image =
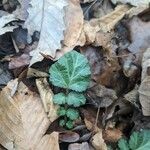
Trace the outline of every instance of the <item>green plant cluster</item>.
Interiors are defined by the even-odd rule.
[[[144,130],[140,132],[133,132],[131,136],[130,137],[129,141],[128,141],[125,139],[123,139],[119,140],[118,145],[119,149],[122,150],[150,150],[150,130]]]
[[[73,128],[73,124],[75,120],[79,118],[79,114],[78,107],[85,104],[86,103],[86,99],[82,92],[84,92],[87,88],[89,84],[90,80],[90,73],[91,75],[90,67],[88,61],[85,56],[73,50],[74,51],[69,52],[62,57],[50,67],[49,71],[50,75],[50,82],[55,86],[59,87],[64,88],[66,92],[62,94],[62,92],[55,95],[54,94],[53,102],[56,104],[60,105],[60,107],[58,110],[58,115],[62,118],[60,121],[60,126],[65,126],[70,129]]]

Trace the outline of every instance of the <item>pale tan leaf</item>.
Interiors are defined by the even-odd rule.
[[[0,96],[0,142],[3,146],[9,150],[26,150],[33,149],[35,150],[42,146],[41,150],[47,150],[51,149],[50,146],[53,150],[53,145],[55,142],[56,150],[60,149],[59,148],[58,143],[58,134],[47,135],[45,137],[44,135],[50,124],[50,123],[45,112],[44,111],[39,95],[29,90],[22,82],[18,84],[18,80],[13,80],[15,81],[12,81],[1,91]],[[12,97],[11,94],[12,90],[14,85],[18,85],[18,87],[16,92]],[[55,139],[53,136],[55,135]]]
[[[149,93],[150,89],[150,75],[149,71],[150,63],[150,48],[148,48],[144,54],[143,56],[142,65],[142,80],[139,90],[139,97],[142,107],[143,115],[148,116],[150,116],[150,91]]]
[[[115,25],[119,22],[130,9],[131,8],[127,5],[118,5],[115,9],[115,10],[110,13],[99,19],[99,25],[102,31],[107,32],[112,30],[113,28],[114,30]]]
[[[62,41],[64,37],[63,32],[65,28],[64,19],[64,8],[67,4],[67,0],[41,0],[31,0],[30,5],[31,3],[31,7],[28,8],[29,15],[25,23],[25,26],[28,30],[29,34],[31,34],[32,35],[34,31],[39,31],[40,33],[40,37],[39,42],[37,48],[30,53],[30,54],[32,57],[30,64],[31,65],[35,63],[36,62],[43,60],[43,56],[40,54],[42,53],[45,55],[49,55],[54,58],[55,58],[55,54],[57,49],[61,49],[61,39]]]
[[[40,96],[42,100],[44,108],[46,113],[48,113],[48,117],[50,121],[51,122],[52,122],[58,118],[57,112],[58,106],[53,104],[53,95],[54,95],[52,91],[49,86],[48,82],[47,82],[46,78],[38,78],[40,79],[36,79],[36,84],[40,94]]]
[[[64,18],[66,26],[66,29],[64,33],[64,37],[63,44],[64,45],[58,52],[57,50],[56,56],[56,60],[58,59],[66,53],[72,50],[75,46],[79,45],[81,45],[77,43],[80,36],[82,32],[84,20],[83,12],[81,8],[80,4],[78,0],[69,0],[68,5],[65,10],[65,16]]]
[[[96,150],[107,150],[107,148],[106,143],[105,143],[103,138],[102,135],[102,131],[100,131],[92,137],[92,144],[95,149]]]
[[[78,0],[69,0],[69,3],[65,10],[65,15],[66,13],[65,19],[66,29],[64,35],[65,36],[64,39],[63,44],[66,46],[70,47],[75,46],[78,40],[82,30],[84,21],[83,11],[82,10],[80,4]]]
[[[7,14],[9,15],[5,15],[0,18],[0,35],[2,35],[6,33],[7,32],[11,32],[17,27],[15,26],[8,26],[10,25],[4,26],[7,24],[11,22],[16,20],[15,16],[12,14]]]

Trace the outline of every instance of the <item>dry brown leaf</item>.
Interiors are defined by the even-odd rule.
[[[18,84],[18,80],[13,80],[1,91],[0,96],[0,129],[1,127],[0,134],[0,143],[6,148],[10,150],[27,150],[32,149],[36,150],[40,148],[44,150],[54,149],[59,150],[58,137],[58,133],[53,133],[50,135],[44,135],[50,124],[50,123],[45,112],[44,111],[42,106],[40,97],[35,93],[29,90],[22,82]],[[18,86],[17,91],[14,88],[17,84]],[[16,93],[13,92],[16,91]]]
[[[102,131],[100,131],[92,137],[92,143],[93,147],[97,150],[107,150],[107,148],[106,143],[105,143],[103,138],[102,135]]]
[[[105,141],[110,142],[116,142],[121,138],[122,138],[123,133],[118,129],[114,128],[115,129],[108,129],[104,131],[103,136],[105,140]]]
[[[111,105],[111,104],[115,102],[116,99],[117,101],[117,96],[115,91],[111,89],[107,88],[104,86],[100,84],[97,84],[97,85],[93,87],[88,90],[88,95],[90,99],[88,100],[91,102],[90,98],[91,100],[92,98],[92,102],[97,104],[97,107],[107,107]]]
[[[48,117],[50,121],[51,122],[52,122],[58,118],[57,112],[58,106],[53,104],[53,93],[49,86],[49,85],[46,78],[38,78],[40,79],[36,79],[36,83],[38,90],[40,94],[40,96],[42,100],[45,112],[48,113]]]
[[[102,31],[107,32],[112,30],[113,28],[114,30],[115,25],[119,22],[130,9],[130,7],[126,5],[118,5],[115,10],[107,15],[106,15],[103,17],[99,19],[99,25]]]
[[[150,87],[150,76],[149,72],[150,62],[150,48],[148,48],[144,54],[142,62],[142,80],[139,90],[139,97],[142,107],[143,115],[146,116],[150,116],[150,91],[149,93]]]

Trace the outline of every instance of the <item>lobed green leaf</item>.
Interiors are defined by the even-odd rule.
[[[72,92],[70,92],[67,97],[66,101],[68,105],[76,107],[78,107],[85,104],[86,103],[86,99],[84,95],[80,93]]]
[[[51,66],[49,71],[50,75],[50,79],[49,79],[52,83],[54,85],[63,88],[65,88],[80,92],[85,91],[87,88],[89,84],[90,80],[90,73],[91,75],[90,67],[88,61],[85,56],[73,50],[74,51],[69,52],[63,56],[55,63]]]
[[[79,118],[79,114],[78,110],[71,108],[69,108],[66,113],[67,117],[71,120],[75,120]]]
[[[57,93],[59,94],[55,94],[53,98],[53,102],[56,104],[62,105],[66,103],[66,95],[63,93]]]

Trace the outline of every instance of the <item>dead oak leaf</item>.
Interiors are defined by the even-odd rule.
[[[45,112],[44,111],[39,95],[29,90],[22,82],[18,84],[18,80],[13,80],[1,91],[0,96],[0,129],[1,127],[0,134],[0,144],[1,144],[6,148],[10,150],[14,149],[19,150],[27,150],[32,149],[36,150],[40,149],[41,150],[45,150],[54,149],[59,150],[58,137],[58,133],[55,132],[49,135],[44,135],[50,124],[50,123]],[[16,91],[16,86],[18,87]]]

